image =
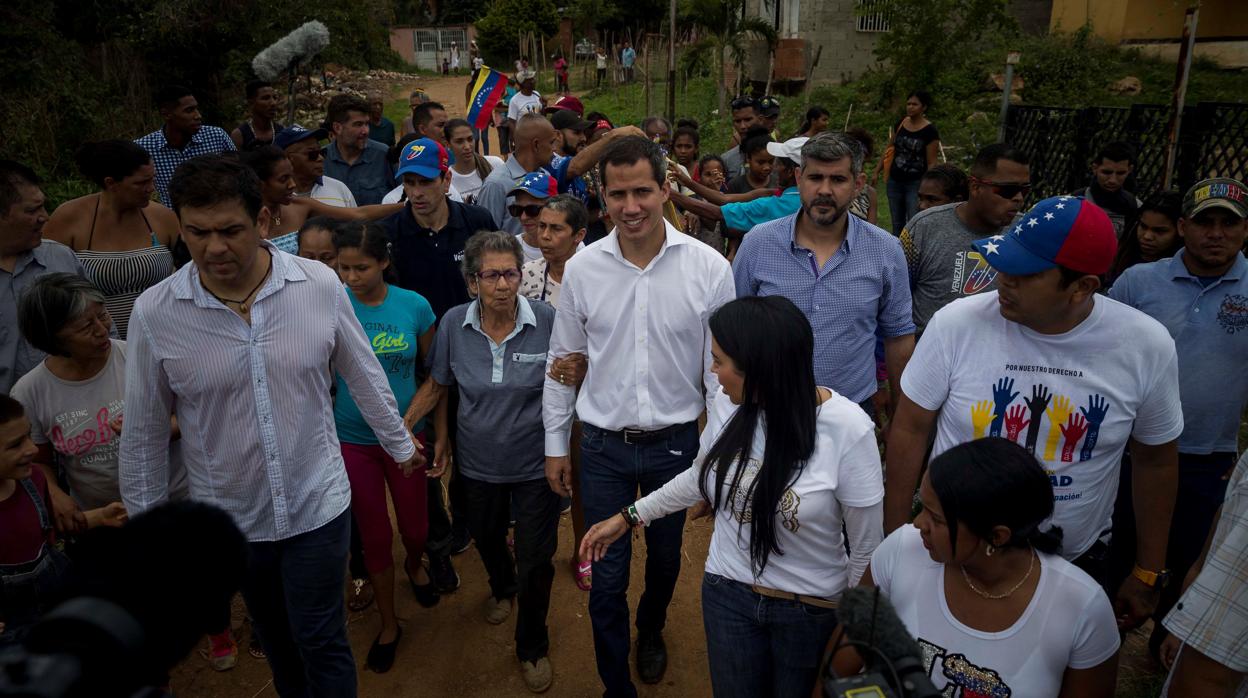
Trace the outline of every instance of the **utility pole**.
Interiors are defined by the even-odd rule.
[[[1195,4],[1187,9],[1185,16],[1172,100],[1170,121],[1167,132],[1167,149],[1161,189],[1167,190],[1171,187],[1176,163],[1182,116],[1192,60],[1193,46],[1196,34],[1199,6]]]
[[[677,37],[676,30],[676,0],[669,0],[669,44],[668,67],[667,106],[667,116],[670,123],[674,124],[676,119],[676,41]]]
[[[1007,56],[1004,77],[1002,103],[999,117],[998,138],[998,142],[1005,142],[1006,138],[1006,124],[1012,88],[1013,74],[1014,66],[1019,62],[1020,56],[1020,51],[1008,51]]]

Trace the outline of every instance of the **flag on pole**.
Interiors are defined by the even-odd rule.
[[[477,79],[472,88],[469,111],[467,120],[477,129],[485,128],[488,124],[495,107],[505,93],[508,82],[507,76],[486,66],[482,66]]]

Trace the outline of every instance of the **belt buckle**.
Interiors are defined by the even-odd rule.
[[[621,430],[623,440],[626,445],[638,445],[630,440],[630,436],[640,435],[640,430],[635,430],[626,428]]]

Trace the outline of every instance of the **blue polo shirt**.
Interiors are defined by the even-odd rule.
[[[390,148],[374,140],[369,140],[364,150],[353,163],[347,163],[338,150],[336,143],[331,143],[327,148],[323,174],[344,182],[351,191],[359,206],[379,204],[383,198],[395,185],[394,173],[386,157]]]
[[[736,230],[748,231],[755,226],[797,213],[801,207],[801,202],[797,187],[793,186],[786,189],[778,195],[760,198],[750,201],[729,203],[720,207],[726,227]]]
[[[1201,279],[1191,274],[1183,262],[1184,249],[1170,258],[1131,267],[1118,278],[1109,292],[1110,297],[1148,314],[1166,327],[1176,344],[1184,429],[1178,441],[1180,453],[1195,454],[1236,451],[1239,421],[1248,400],[1248,368],[1244,362],[1248,352],[1248,260],[1240,253],[1230,270],[1206,286]]]
[[[877,391],[874,345],[877,331],[886,339],[915,333],[906,259],[897,237],[855,216],[847,215],[848,226],[845,240],[837,252],[819,269],[813,252],[795,242],[795,223],[800,212],[757,226],[744,238],[732,265],[738,297],[782,295],[790,299],[811,321],[815,342],[814,370],[817,382],[854,401],[861,403]]]
[[[439,385],[458,386],[459,394],[456,465],[468,477],[490,483],[516,483],[545,478],[545,431],[542,415],[543,387],[555,309],[549,305],[517,296],[516,328],[500,343],[496,344],[481,328],[479,302],[475,300],[448,310],[439,325],[429,361],[430,374]]]

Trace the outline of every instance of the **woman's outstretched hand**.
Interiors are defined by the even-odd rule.
[[[628,532],[630,526],[621,514],[617,514],[594,525],[583,537],[579,551],[581,560],[596,562],[602,559],[610,545]]]

